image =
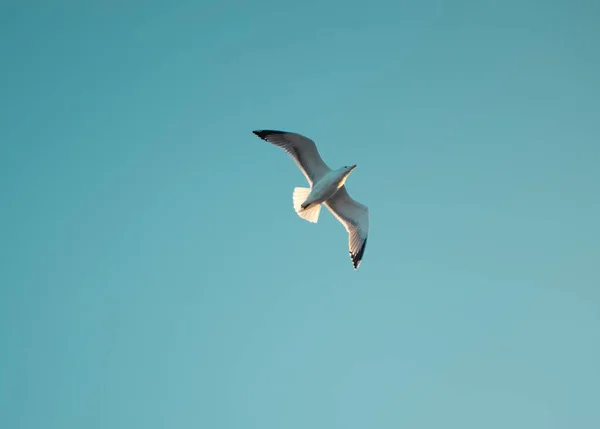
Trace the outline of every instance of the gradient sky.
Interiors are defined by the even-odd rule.
[[[597,0],[469,1],[208,1],[52,2],[8,0],[0,6],[1,97],[0,102],[0,427],[13,429],[258,428],[584,429],[600,427],[600,25],[600,4]],[[284,152],[258,139],[250,131],[263,128],[296,131],[313,138],[330,167],[359,164],[346,183],[352,196],[371,208],[371,232],[362,265],[355,273],[348,256],[346,230],[325,210],[317,226],[301,220],[292,209],[292,190],[306,181]]]

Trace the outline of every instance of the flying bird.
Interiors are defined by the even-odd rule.
[[[345,184],[348,177],[357,165],[345,166],[336,170],[330,169],[322,159],[313,140],[297,133],[271,130],[257,130],[252,132],[262,139],[285,150],[297,165],[310,184],[310,188],[295,187],[293,193],[293,206],[296,212],[301,218],[313,223],[317,223],[323,203],[345,228],[349,235],[349,251],[354,269],[358,268],[363,258],[369,230],[369,212],[367,207],[352,199],[347,192]]]

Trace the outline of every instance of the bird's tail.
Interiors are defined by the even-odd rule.
[[[313,223],[317,223],[319,216],[321,208],[321,204],[310,205],[306,208],[302,208],[302,204],[306,201],[311,191],[311,188],[307,188],[295,187],[293,194],[293,205],[296,212],[300,217],[308,221]]]

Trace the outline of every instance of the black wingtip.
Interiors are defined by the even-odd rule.
[[[352,255],[352,253],[350,253],[354,269],[357,270],[362,260],[364,252],[366,247],[367,241],[367,239],[365,239],[360,249],[356,254],[357,255]]]
[[[286,133],[284,131],[270,130],[255,130],[253,131],[252,131],[255,135],[264,140],[265,139],[270,135],[275,134],[282,134]]]

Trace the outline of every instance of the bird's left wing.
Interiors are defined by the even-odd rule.
[[[369,212],[367,207],[357,202],[350,197],[344,184],[332,197],[324,203],[334,216],[340,221],[347,231],[349,235],[349,252],[354,268],[357,269],[361,262],[365,249],[369,231]]]
[[[311,185],[316,182],[324,176],[331,170],[322,159],[318,151],[315,142],[299,134],[289,132],[270,130],[258,130],[253,132],[258,137],[283,149],[294,161],[308,180]]]

